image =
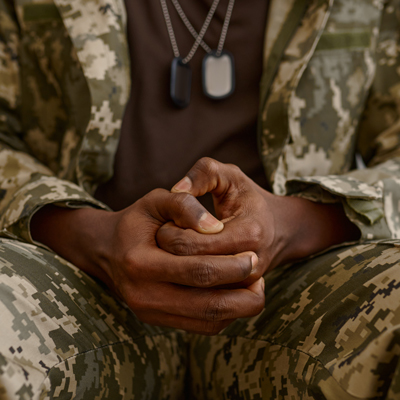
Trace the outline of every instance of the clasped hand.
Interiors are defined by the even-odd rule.
[[[250,251],[257,255],[257,263],[244,279],[231,279],[223,284],[224,294],[229,292],[238,312],[243,305],[236,294],[243,290],[251,290],[256,292],[261,303],[254,303],[253,314],[256,315],[260,310],[264,298],[262,293],[256,291],[264,273],[279,265],[306,257],[343,242],[356,240],[361,232],[347,219],[341,204],[321,204],[297,197],[280,197],[267,192],[249,178],[237,167],[233,165],[223,164],[208,158],[200,159],[181,181],[172,189],[172,193],[186,193],[196,197],[212,192],[217,219],[224,221],[224,229],[218,233],[207,235],[195,229],[184,229],[175,222],[167,222],[157,231],[157,242],[160,248],[167,252],[181,257],[214,255],[216,263],[206,268],[202,280],[207,286],[214,287],[223,283],[216,277],[230,276],[230,266],[221,264],[218,260],[222,257],[243,254]]]
[[[172,254],[181,256],[206,255],[232,255],[250,251],[254,252],[257,256],[257,264],[248,277],[240,282],[230,282],[229,288],[242,287],[247,287],[255,282],[269,269],[275,267],[280,260],[279,256],[282,249],[282,239],[277,235],[273,210],[276,202],[275,197],[250,180],[236,165],[223,164],[208,158],[203,158],[195,164],[185,177],[172,189],[172,193],[188,193],[196,198],[210,192],[213,196],[214,206],[217,218],[224,223],[224,229],[217,234],[205,235],[193,229],[183,229],[173,222],[168,222],[160,228],[157,234],[157,241],[160,248]]]
[[[242,173],[239,168],[206,158],[198,161],[183,180],[170,191],[160,189],[154,190],[124,210],[112,212],[90,208],[70,209],[46,206],[35,214],[31,222],[32,235],[35,240],[43,243],[84,271],[101,279],[122,298],[143,322],[155,325],[172,327],[192,332],[211,335],[219,332],[237,318],[255,316],[263,310],[265,299],[263,273],[282,263],[310,255],[331,245],[356,238],[359,232],[346,218],[340,205],[323,205],[299,198],[279,197],[267,192]],[[208,192],[213,195],[217,219],[207,212],[196,198]]]

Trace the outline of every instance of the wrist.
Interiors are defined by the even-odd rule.
[[[276,238],[278,253],[274,262],[274,266],[291,261],[307,257],[322,251],[332,246],[351,241],[357,241],[360,237],[360,230],[346,217],[342,204],[325,204],[313,202],[306,199],[295,197],[280,197],[272,195],[275,201],[274,214],[276,230]]]
[[[106,229],[109,224],[112,212],[90,208],[83,208],[75,209],[58,207],[53,205],[46,205],[33,216],[31,222],[31,232],[33,240],[44,244],[56,253],[82,270],[100,279],[108,284],[109,278],[107,272],[107,245],[111,242],[107,239],[110,229]]]

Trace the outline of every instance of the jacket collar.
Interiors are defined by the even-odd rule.
[[[296,54],[302,57],[305,63],[309,60],[313,53],[330,14],[334,0],[288,0],[284,1],[278,0],[270,0],[270,6],[265,37],[263,71],[263,75],[261,84],[263,97],[262,104],[265,104],[266,96],[275,79],[279,76],[279,72],[282,68],[282,60],[287,56],[291,54]],[[306,23],[303,19],[307,16],[311,17]],[[301,45],[302,49],[300,50],[298,45]],[[316,13],[313,17],[312,13]],[[315,16],[318,12],[318,17]]]
[[[274,0],[270,0],[267,25],[266,28],[266,34],[264,50],[264,70],[268,65],[268,60],[280,34],[281,34],[288,16],[293,8],[295,0],[288,0],[284,1]]]

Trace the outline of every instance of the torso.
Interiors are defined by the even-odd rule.
[[[237,0],[234,9],[224,49],[233,53],[235,58],[236,80],[236,91],[231,97],[218,101],[207,98],[202,91],[201,71],[202,59],[206,53],[200,48],[190,63],[193,73],[191,104],[183,110],[175,108],[169,96],[170,70],[173,54],[159,0],[136,1],[126,0],[128,20],[128,37],[130,45],[132,84],[131,96],[126,109],[122,126],[120,143],[115,160],[113,178],[97,190],[96,197],[115,210],[124,208],[155,188],[169,189],[180,180],[195,162],[204,155],[223,162],[236,164],[249,176],[262,186],[266,186],[266,180],[258,153],[256,139],[256,129],[265,27],[268,4],[268,0]],[[181,55],[186,56],[195,41],[180,19],[171,2],[167,2]],[[192,0],[185,2],[181,0],[181,5],[194,27],[199,31],[213,0]],[[205,37],[205,41],[212,49],[217,47],[229,0],[221,0],[215,15]]]

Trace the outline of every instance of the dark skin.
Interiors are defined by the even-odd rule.
[[[212,335],[219,332],[237,318],[255,316],[264,308],[264,283],[262,275],[276,266],[314,254],[336,244],[358,239],[360,231],[346,218],[341,205],[325,205],[294,197],[278,197],[264,190],[247,177],[236,167],[205,158],[197,162],[184,179],[173,188],[172,192],[160,189],[153,191],[122,211],[112,212],[87,208],[74,210],[47,206],[34,215],[31,225],[32,236],[86,272],[102,280],[121,297],[143,322],[182,329],[191,332]],[[217,217],[226,223],[221,223],[209,214],[195,198],[209,192],[213,194]]]
[[[211,159],[205,158],[196,163],[183,180],[172,189],[173,193],[188,193],[196,197],[201,196],[208,192],[212,193],[217,217],[222,221],[226,221],[224,230],[217,235],[202,235],[192,230],[182,230],[171,222],[167,223],[158,231],[157,238],[160,247],[173,254],[182,255],[215,254],[231,254],[250,250],[255,252],[259,259],[257,267],[242,284],[246,285],[250,284],[276,266],[304,258],[340,243],[357,240],[360,236],[360,230],[348,220],[340,204],[320,204],[301,198],[276,196],[258,186],[239,169],[233,165],[223,164]]]

